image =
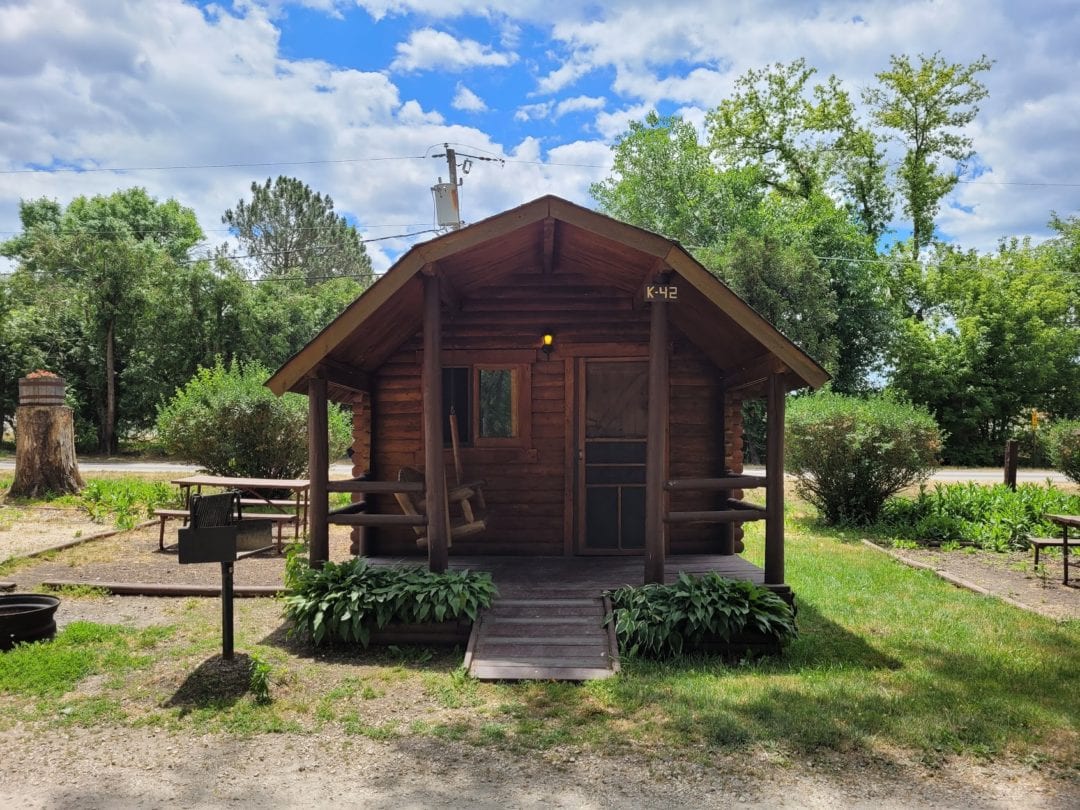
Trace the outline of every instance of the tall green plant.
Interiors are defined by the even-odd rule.
[[[224,365],[219,360],[212,368],[203,368],[158,411],[157,428],[165,452],[200,464],[212,474],[275,478],[294,478],[303,473],[307,465],[307,399],[291,393],[278,398],[263,385],[270,372],[258,363]],[[351,436],[350,419],[339,409],[329,408],[329,451],[332,458],[343,455]]]
[[[1052,429],[1049,441],[1054,467],[1075,483],[1080,484],[1080,420],[1070,420],[1057,423]]]
[[[828,391],[795,399],[788,410],[786,428],[787,468],[797,476],[797,488],[800,494],[817,507],[827,523],[864,525],[875,521],[886,498],[906,487],[926,479],[935,465],[941,446],[941,434],[934,420],[925,410],[885,397],[848,397]]]

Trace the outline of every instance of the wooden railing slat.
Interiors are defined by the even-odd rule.
[[[766,486],[767,477],[763,476],[740,475],[713,478],[673,479],[665,482],[665,489],[669,491],[719,491],[733,489],[752,489]]]

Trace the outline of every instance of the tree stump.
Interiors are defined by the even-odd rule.
[[[73,412],[69,407],[61,405],[20,405],[16,412],[16,466],[14,480],[8,494],[8,498],[36,498],[49,494],[79,493],[84,484],[79,471],[75,452],[73,418]]]

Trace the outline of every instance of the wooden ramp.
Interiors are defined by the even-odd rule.
[[[613,628],[602,625],[607,611],[603,597],[576,594],[538,596],[522,595],[496,599],[474,625],[464,663],[470,675],[481,680],[550,680],[579,681],[606,678],[619,672],[619,661]]]

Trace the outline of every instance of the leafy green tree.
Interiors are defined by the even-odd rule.
[[[294,394],[277,397],[263,384],[271,372],[259,363],[225,365],[218,359],[212,367],[198,369],[194,377],[175,391],[175,395],[160,407],[157,419],[158,434],[167,453],[199,464],[212,474],[272,478],[296,478],[305,472],[308,460],[307,437],[308,402],[306,397]],[[328,436],[331,459],[341,456],[351,440],[351,419],[338,407],[330,407],[328,414]]]
[[[1032,246],[1028,241],[1004,242],[996,254],[986,255],[939,247],[940,261],[925,275],[926,298],[922,316],[906,318],[894,346],[892,386],[930,409],[947,435],[945,461],[956,464],[985,464],[994,462],[1015,424],[1033,408],[1061,418],[1076,415],[1078,407],[1076,393],[1080,384],[1080,331],[1077,327],[1077,288],[1054,262],[1054,246]]]
[[[734,231],[756,208],[763,197],[762,184],[756,169],[735,169],[721,172],[711,161],[708,147],[702,144],[693,125],[676,116],[662,118],[653,110],[640,122],[632,122],[628,131],[618,138],[613,146],[614,162],[612,173],[608,178],[591,186],[590,191],[603,210],[612,216],[676,240],[690,248],[712,245]]]
[[[778,63],[759,70],[750,70],[736,81],[735,92],[708,115],[707,124],[711,150],[723,166],[753,168],[761,182],[784,196],[807,199],[826,191],[841,194],[844,204],[874,242],[884,233],[893,211],[893,193],[889,185],[881,136],[859,123],[851,98],[835,76],[829,76],[823,84],[809,84],[816,71],[801,58],[787,64]]]
[[[770,192],[756,167],[722,169],[713,163],[693,126],[675,117],[662,118],[652,113],[622,136],[615,145],[613,175],[591,188],[603,210],[621,219],[681,241],[707,266],[782,330],[834,373],[838,390],[853,391],[865,388],[868,373],[877,365],[893,324],[885,298],[884,266],[877,263],[873,242],[851,216],[824,193],[816,192],[806,198]]]
[[[147,315],[147,299],[203,235],[193,212],[173,200],[160,203],[139,187],[104,196],[77,197],[65,208],[50,200],[22,201],[20,212],[23,231],[0,247],[0,253],[19,261],[16,275],[25,274],[41,294],[67,301],[66,314],[70,315],[73,305],[80,314],[72,360],[77,360],[81,390],[76,392],[95,414],[100,451],[115,451],[118,414],[118,379],[131,353],[135,329]]]
[[[345,276],[354,278],[365,286],[371,283],[372,268],[370,259],[356,229],[334,210],[333,200],[327,195],[315,192],[299,179],[280,176],[272,184],[269,177],[264,184],[252,182],[250,202],[241,199],[236,207],[225,212],[221,220],[233,229],[234,234],[249,255],[249,265],[259,277],[300,277],[311,286],[332,277]]]
[[[914,257],[933,240],[934,222],[942,198],[954,188],[960,176],[951,166],[939,171],[938,161],[945,158],[962,164],[974,154],[972,140],[958,131],[973,121],[978,113],[978,104],[989,92],[976,76],[990,69],[993,62],[984,56],[967,65],[949,63],[936,53],[928,57],[921,54],[916,66],[907,55],[892,55],[889,69],[876,74],[879,85],[865,90],[863,96],[877,124],[896,133],[895,137],[905,145],[906,152],[898,172],[905,213],[912,220]]]

